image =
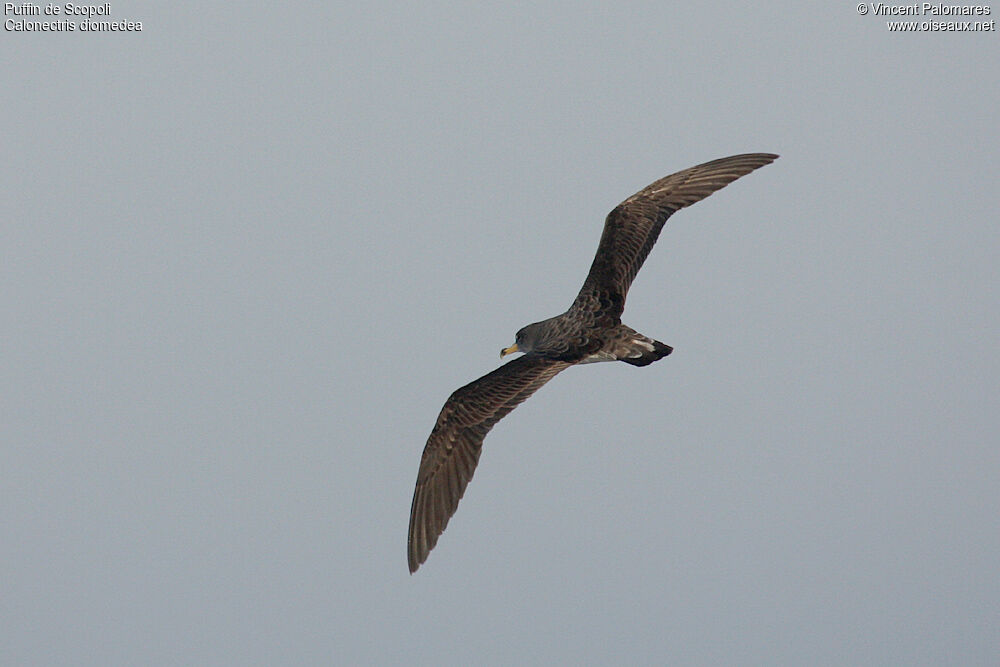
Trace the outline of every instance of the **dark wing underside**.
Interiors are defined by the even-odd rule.
[[[513,360],[454,392],[445,403],[424,449],[419,469],[411,509],[408,542],[408,563],[411,574],[424,562],[454,513],[478,462],[484,438],[494,425],[549,380],[571,364],[528,355]]]
[[[593,264],[581,290],[571,308],[592,321],[607,326],[615,324],[622,313],[628,289],[656,241],[667,218],[676,211],[699,201],[744,175],[777,159],[775,154],[742,154],[714,160],[676,173],[656,181],[620,204],[607,216],[603,232]]]

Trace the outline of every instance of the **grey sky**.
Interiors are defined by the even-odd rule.
[[[2,34],[3,222],[0,229],[2,483],[0,487],[0,663],[49,665],[499,664],[986,665],[1000,661],[1000,420],[997,199],[1000,56],[997,33],[890,33],[883,17],[859,15],[855,3],[666,3],[505,5],[338,3],[282,13],[277,5],[121,2],[110,18],[142,20],[142,33]],[[657,177],[710,159],[752,150],[780,153],[781,159],[672,218],[630,292],[624,322],[676,348],[672,356],[645,369],[607,363],[568,370],[495,428],[461,506],[427,563],[411,578],[404,558],[408,512],[420,451],[449,392],[492,369],[520,326],[564,310],[583,280],[609,209]]]

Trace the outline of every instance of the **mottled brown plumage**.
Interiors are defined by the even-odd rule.
[[[502,351],[500,356],[517,351],[526,353],[454,392],[447,400],[428,439],[421,458],[411,510],[408,543],[408,563],[411,574],[424,562],[451,518],[476,468],[485,436],[496,423],[558,373],[574,364],[617,360],[643,367],[669,354],[673,348],[634,331],[620,322],[628,289],[656,241],[667,218],[676,211],[701,200],[740,177],[777,159],[777,154],[743,154],[711,161],[662,178],[622,202],[607,216],[599,246],[587,278],[572,305],[564,314],[526,326],[517,332],[515,345]]]

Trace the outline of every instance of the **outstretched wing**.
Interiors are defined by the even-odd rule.
[[[592,319],[610,318],[609,324],[616,322],[623,310],[628,289],[656,241],[664,224],[671,214],[703,199],[735,180],[777,159],[778,155],[761,153],[736,155],[711,161],[676,173],[656,181],[617,206],[607,217],[597,252],[586,280],[571,309],[588,313]]]
[[[526,355],[513,360],[454,392],[445,403],[423,451],[411,508],[408,542],[408,563],[411,574],[424,562],[454,513],[478,462],[484,438],[495,424],[557,374],[572,364],[530,355]]]

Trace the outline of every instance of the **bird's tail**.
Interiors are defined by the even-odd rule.
[[[670,354],[674,348],[659,341],[639,333],[624,325],[620,325],[620,332],[618,342],[614,349],[615,357],[620,361],[636,366],[646,366]]]

